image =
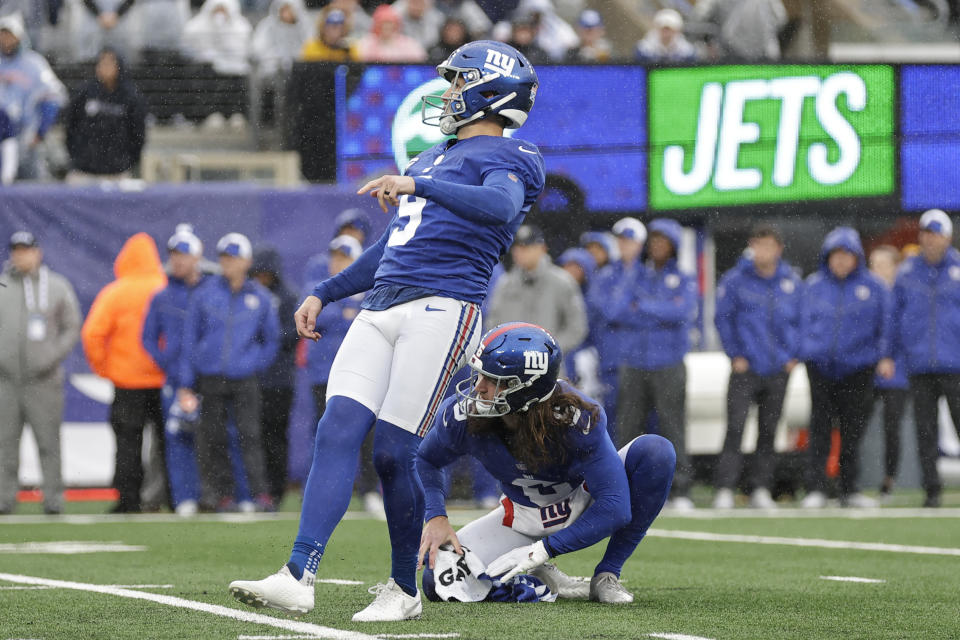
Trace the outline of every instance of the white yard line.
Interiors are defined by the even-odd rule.
[[[778,545],[873,551],[952,556],[960,557],[960,548],[948,548],[836,540],[749,535],[731,534],[722,534],[703,532],[675,530],[650,529],[647,533],[647,537],[655,537],[701,541]]]
[[[455,633],[443,633],[433,634],[429,633],[411,634],[388,634],[378,634],[374,637],[381,639],[430,639],[434,638],[438,639],[459,638],[461,634]],[[294,635],[240,635],[236,640],[312,640],[318,636]]]
[[[346,585],[350,586],[355,585],[362,585],[365,583],[361,581],[341,579],[326,578],[322,579],[316,579],[315,582],[320,583],[338,585]]]
[[[820,576],[821,579],[830,581],[847,582],[862,583],[879,584],[886,583],[886,580],[851,576]]]
[[[292,632],[307,634],[313,638],[336,640],[374,640],[378,636],[325,627],[320,625],[269,616],[181,598],[102,585],[63,581],[15,574],[0,573],[0,580],[19,584],[34,585],[78,590],[152,602],[164,605],[203,612],[243,622],[266,625]]]
[[[126,584],[128,585],[120,584],[113,584],[109,585],[103,585],[116,588],[137,589],[170,589],[175,586],[171,584]]]
[[[87,541],[47,541],[43,542],[32,542],[0,544],[0,554],[63,554],[70,555],[84,553],[145,551],[147,547],[140,545],[131,545],[118,541],[109,542]]]
[[[664,640],[711,640],[713,639],[697,636],[675,633],[652,633],[647,635],[648,637],[661,639]]]
[[[140,589],[169,589],[174,587],[170,584],[161,585],[159,584],[121,585],[114,584],[112,585],[102,585],[117,588]],[[44,590],[54,588],[49,586],[32,585],[30,586],[0,586],[0,590]]]
[[[317,638],[317,636],[307,635],[239,635],[236,640],[311,640]]]
[[[377,634],[377,638],[403,639],[432,638],[442,639],[445,638],[457,638],[461,635],[457,633],[444,633],[432,634],[428,633],[412,634]]]

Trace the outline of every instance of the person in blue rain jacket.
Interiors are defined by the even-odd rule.
[[[240,233],[229,233],[220,239],[217,249],[223,274],[209,277],[191,297],[187,310],[180,363],[178,402],[187,412],[198,405],[197,394],[202,398],[196,441],[202,487],[201,506],[225,509],[233,494],[233,481],[227,460],[227,411],[231,412],[239,435],[242,455],[250,492],[261,510],[271,510],[275,507],[266,482],[260,430],[260,393],[257,374],[270,366],[277,354],[280,331],[277,310],[269,290],[247,277],[253,261],[250,240]]]
[[[801,505],[809,508],[824,507],[826,498],[826,462],[830,449],[834,420],[838,424],[841,437],[839,491],[841,505],[859,507],[875,506],[875,501],[859,492],[857,485],[859,446],[871,409],[874,371],[888,378],[893,375],[894,364],[890,358],[891,302],[890,292],[881,280],[869,272],[859,234],[850,227],[838,227],[825,236],[820,255],[820,268],[807,278],[802,299],[800,352],[805,363],[810,383],[811,397],[810,435],[806,471],[807,495]]]
[[[168,257],[168,284],[152,298],[142,331],[143,346],[157,364],[166,374],[162,400],[165,422],[165,455],[171,493],[170,498],[177,513],[186,516],[195,514],[198,509],[200,482],[197,468],[193,430],[197,413],[185,414],[174,400],[178,384],[182,336],[187,307],[191,294],[208,277],[201,268],[203,251],[201,242],[189,224],[179,224],[167,243]]]
[[[619,377],[617,428],[618,442],[624,444],[647,431],[650,410],[656,410],[660,434],[672,442],[677,453],[677,467],[671,494],[671,507],[690,509],[694,506],[688,495],[691,482],[691,468],[685,445],[686,399],[686,369],[684,357],[689,349],[689,332],[697,313],[698,294],[695,280],[679,269],[677,254],[682,240],[682,226],[674,220],[659,218],[648,225],[649,236],[644,251],[644,262],[629,278],[628,284],[610,298],[612,318],[625,328]]]
[[[775,508],[770,491],[774,468],[774,438],[782,410],[789,376],[796,363],[799,346],[800,306],[802,281],[782,256],[784,245],[781,234],[775,227],[763,224],[752,229],[747,252],[732,269],[724,274],[717,289],[715,324],[725,352],[732,362],[727,394],[727,429],[715,476],[714,508],[733,508],[734,494],[742,469],[741,440],[750,405],[756,403],[758,410],[758,431],[751,485],[750,505],[759,508]]]
[[[633,279],[633,274],[642,269],[640,257],[647,234],[646,229],[638,219],[627,217],[616,222],[612,230],[617,242],[619,258],[601,266],[598,259],[598,270],[588,289],[586,301],[587,305],[589,336],[597,350],[599,362],[598,370],[602,392],[597,394],[602,400],[605,412],[608,417],[608,432],[616,443],[616,426],[618,387],[618,369],[622,360],[622,348],[628,328],[615,319],[612,300],[622,298]],[[604,233],[596,232],[580,240],[597,260],[598,255],[610,256],[610,248],[602,243],[607,239]]]
[[[940,396],[945,397],[955,427],[960,432],[960,253],[951,244],[953,236],[953,222],[942,210],[934,209],[921,215],[918,239],[921,254],[907,259],[899,271],[894,289],[894,334],[896,343],[903,351],[913,399],[922,482],[926,495],[924,507],[940,507],[941,482],[937,467],[938,451],[938,406]]]

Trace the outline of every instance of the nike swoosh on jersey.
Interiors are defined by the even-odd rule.
[[[445,309],[432,307],[428,304],[427,304],[425,308],[425,310],[429,312],[434,311],[445,311]]]
[[[538,151],[525,148],[522,145],[517,148],[522,152],[534,155],[538,155]]]

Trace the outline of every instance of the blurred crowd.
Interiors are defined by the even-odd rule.
[[[223,73],[245,74],[252,68],[267,74],[296,59],[351,60],[374,62],[440,62],[456,47],[468,41],[487,38],[509,42],[535,62],[642,60],[691,60],[728,55],[757,60],[778,58],[784,31],[791,19],[781,0],[709,0],[668,2],[636,5],[651,28],[640,35],[633,51],[614,51],[605,37],[604,18],[583,0],[395,0],[390,4],[374,0],[7,0],[0,5],[0,15],[19,14],[33,49],[63,61],[90,61],[104,45],[113,47],[130,60],[174,50],[192,59],[212,63]]]
[[[400,63],[440,63],[457,47],[471,40],[486,38],[508,42],[535,63],[603,63],[631,61],[681,63],[722,59],[775,60],[780,57],[781,41],[796,28],[780,0],[701,0],[695,4],[679,1],[646,17],[650,27],[630,50],[617,50],[607,38],[604,17],[581,0],[399,0],[389,4],[373,0],[204,0],[0,0],[0,181],[48,179],[64,165],[73,172],[72,181],[128,177],[138,163],[145,139],[146,104],[124,70],[128,64],[208,64],[217,75],[250,79],[249,114],[255,127],[272,122],[270,114],[282,109],[283,89],[294,61]],[[93,77],[69,96],[49,61],[59,63],[95,63]],[[50,163],[44,156],[64,155],[59,147],[50,151],[42,143],[58,119],[66,131],[66,157]],[[221,126],[226,119],[220,112],[210,114],[210,125]],[[230,124],[244,126],[247,115],[234,112]]]
[[[16,495],[19,441],[24,422],[31,423],[39,446],[46,511],[61,511],[59,427],[63,404],[63,361],[79,338],[91,370],[112,382],[116,390],[109,417],[117,441],[114,486],[118,492],[117,513],[167,507],[187,516],[198,511],[274,510],[287,489],[288,430],[297,367],[309,380],[317,417],[324,412],[327,379],[335,352],[360,308],[362,294],[327,305],[318,318],[319,342],[298,341],[291,318],[298,301],[322,280],[350,266],[369,241],[370,224],[362,212],[350,208],[336,217],[335,239],[306,265],[299,294],[286,283],[275,248],[254,246],[240,233],[227,233],[216,245],[217,264],[205,260],[202,244],[189,225],[179,225],[166,244],[166,265],[150,235],[131,236],[115,259],[116,279],[100,292],[83,320],[68,278],[45,267],[39,238],[26,229],[13,234],[0,285],[0,325],[19,329],[0,334],[0,512],[10,512]],[[719,279],[713,321],[730,364],[724,444],[713,470],[714,508],[733,508],[742,488],[751,507],[773,509],[774,440],[791,372],[802,362],[809,381],[811,408],[803,472],[803,508],[820,508],[836,497],[842,506],[869,507],[878,503],[858,486],[860,443],[875,405],[881,407],[885,447],[881,499],[893,491],[899,466],[901,422],[911,397],[925,506],[940,506],[941,482],[938,472],[938,405],[942,396],[956,425],[960,425],[960,253],[953,245],[953,220],[941,210],[930,210],[921,217],[915,244],[902,248],[880,244],[867,253],[856,229],[838,226],[824,238],[817,268],[804,279],[784,258],[785,240],[777,228],[763,223],[753,229],[740,261]],[[565,353],[566,377],[604,404],[612,439],[620,446],[643,433],[657,432],[675,443],[678,463],[670,500],[676,509],[693,508],[689,493],[693,477],[686,439],[687,357],[705,304],[696,279],[679,265],[685,229],[674,219],[638,220],[627,216],[608,229],[589,231],[554,261],[540,228],[521,225],[506,261],[496,268],[483,314],[487,328],[513,319],[537,323],[552,332]],[[368,509],[383,516],[376,477],[365,449],[356,488]],[[750,406],[758,408],[756,452],[747,466],[740,447]],[[495,504],[499,490],[480,469],[472,469],[474,497],[480,505]],[[159,445],[145,466],[141,457],[145,429]],[[839,474],[828,479],[826,463],[832,447],[838,447]]]

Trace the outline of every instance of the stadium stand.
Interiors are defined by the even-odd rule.
[[[194,63],[178,56],[168,56],[129,66],[128,73],[148,104],[148,111],[159,123],[166,124],[173,122],[180,117],[192,122],[200,122],[216,112],[228,117],[237,113],[246,115],[249,101],[248,79],[243,76],[230,76],[215,73],[211,65]],[[61,63],[54,66],[54,71],[72,94],[90,77],[90,63]]]

